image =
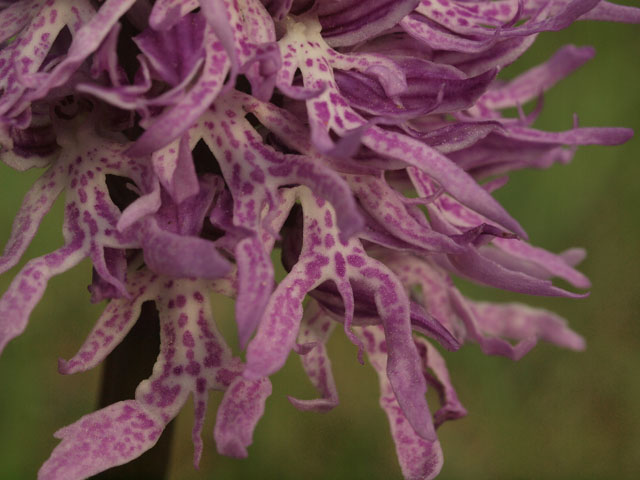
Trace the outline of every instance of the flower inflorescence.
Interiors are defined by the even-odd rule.
[[[300,410],[328,411],[339,403],[325,344],[338,324],[380,376],[381,404],[387,415],[403,475],[410,480],[435,478],[444,459],[435,431],[443,422],[465,415],[437,344],[453,352],[466,342],[476,342],[486,354],[520,359],[541,339],[574,350],[584,349],[584,341],[553,313],[514,303],[504,305],[474,301],[462,295],[451,280],[456,275],[493,287],[535,295],[581,297],[550,282],[555,276],[582,290],[589,287],[589,280],[573,267],[585,256],[580,248],[554,254],[528,244],[525,231],[490,194],[507,183],[507,172],[569,162],[577,145],[617,145],[631,138],[629,129],[575,127],[565,132],[544,132],[531,127],[540,109],[526,115],[522,108],[595,55],[590,47],[563,46],[545,63],[507,82],[495,78],[531,46],[539,32],[559,30],[578,20],[640,21],[640,10],[599,0],[307,0],[21,0],[0,2],[0,158],[16,170],[46,169],[25,196],[0,263],[2,273],[17,265],[55,199],[64,193],[64,246],[26,263],[0,300],[0,350],[23,331],[49,280],[90,257],[95,272],[89,289],[94,302],[109,302],[77,355],[59,363],[60,373],[69,374],[93,369],[122,341],[137,320],[144,302],[153,301],[160,319],[161,351],[151,377],[140,384],[133,399],[122,401],[85,416],[55,433],[62,441],[39,471],[40,479],[82,479],[135,458],[153,446],[191,394],[195,405],[194,445],[196,466],[202,453],[201,433],[210,389],[224,391],[213,434],[220,453],[243,458],[272,389],[269,376],[280,369],[293,349],[320,396],[315,400],[288,398]],[[246,358],[235,357],[214,323],[209,297],[212,291],[234,298],[239,342]],[[271,254],[279,248],[287,275],[276,285]],[[442,405],[432,414],[424,396],[429,386],[438,391]],[[503,114],[509,108],[519,109],[516,119]]]

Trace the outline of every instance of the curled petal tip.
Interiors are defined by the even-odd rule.
[[[576,351],[582,351],[586,350],[587,346],[585,339],[581,336],[577,334],[575,334],[575,336],[567,342],[567,348],[569,348]]]
[[[612,144],[615,145],[625,143],[630,140],[634,137],[634,130],[629,128],[620,128],[615,130],[619,130],[618,136],[615,143]]]
[[[227,442],[223,447],[219,446],[217,450],[219,454],[234,458],[248,458],[248,451],[239,441]]]
[[[339,403],[337,399],[326,398],[322,398],[311,400],[302,400],[291,396],[287,396],[287,398],[292,405],[297,409],[301,411],[311,411],[321,413],[325,413],[330,411],[336,407]]]
[[[68,361],[62,358],[58,358],[58,372],[63,375],[68,375],[66,374],[73,373],[70,370]]]

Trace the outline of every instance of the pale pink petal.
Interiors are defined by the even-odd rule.
[[[19,211],[15,217],[10,237],[6,244],[4,252],[0,259],[0,274],[5,272],[17,264],[32,240],[41,222],[64,187],[64,181],[59,167],[53,166],[36,181],[25,196]]]
[[[89,370],[102,362],[125,337],[138,319],[143,302],[153,298],[155,294],[154,282],[156,276],[147,270],[130,273],[127,282],[127,288],[132,298],[122,298],[111,300],[98,320],[77,354],[68,361],[60,359],[58,363],[58,370],[63,374],[70,374]]]
[[[301,352],[301,361],[305,372],[321,396],[319,399],[303,400],[288,396],[289,401],[298,409],[304,411],[313,411],[326,412],[338,405],[338,395],[331,367],[331,362],[327,353],[326,344],[336,323],[314,302],[314,307],[308,307],[303,318],[298,339],[298,345],[308,345],[310,349],[305,352]]]
[[[436,477],[442,468],[443,460],[442,451],[438,440],[434,437],[428,440],[417,434],[406,417],[404,410],[399,404],[396,395],[387,375],[387,352],[385,336],[379,327],[367,327],[361,329],[360,333],[365,343],[368,356],[371,363],[378,375],[381,393],[380,404],[387,415],[398,458],[404,478],[408,480],[430,480]],[[431,420],[430,413],[426,412]]]
[[[55,437],[62,440],[39,470],[38,480],[79,480],[84,479],[115,466],[129,462],[154,446],[165,426],[165,422],[133,400],[119,402],[85,416],[74,423],[56,432]]]
[[[271,395],[272,389],[271,383],[268,378],[253,380],[237,377],[226,391],[218,410],[214,432],[217,449],[220,454],[238,458],[243,458],[247,456],[247,447],[252,444],[255,426],[264,413],[266,399]]]

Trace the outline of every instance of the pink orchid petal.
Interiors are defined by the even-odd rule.
[[[566,320],[551,312],[545,310],[532,308],[525,305],[514,303],[501,305],[484,302],[468,302],[473,312],[480,328],[485,334],[499,336],[521,341],[531,338],[541,339],[565,348],[582,351],[585,347],[585,342],[583,338],[568,328]]]
[[[140,384],[136,390],[136,401],[147,410],[157,415],[167,423],[176,416],[188,398],[193,393],[196,411],[192,436],[194,440],[194,464],[199,461],[202,446],[200,438],[207,393],[210,389],[225,390],[240,373],[242,366],[238,360],[232,357],[230,349],[218,331],[213,320],[210,303],[206,293],[206,283],[201,280],[173,280],[165,278],[159,278],[154,282],[158,289],[155,298],[160,320],[161,347],[160,352],[151,377]]]
[[[487,107],[497,109],[511,107],[524,103],[535,98],[580,67],[595,55],[595,50],[590,47],[578,47],[571,45],[567,45],[558,50],[546,63],[537,66],[504,85],[489,91],[478,101],[486,103]]]
[[[2,352],[7,343],[24,331],[31,313],[44,294],[48,282],[53,276],[63,273],[79,263],[86,256],[80,248],[83,240],[83,234],[77,234],[70,243],[59,249],[46,255],[29,261],[15,278],[7,290],[0,299],[0,352]]]
[[[340,1],[330,1],[319,4],[318,14],[323,29],[323,33],[330,45],[337,46],[354,45],[374,36],[393,26],[418,5],[419,0],[402,0],[391,2],[380,0],[374,0],[366,4],[351,0],[342,0]]]
[[[54,166],[45,172],[33,185],[24,197],[21,207],[14,220],[10,238],[5,246],[4,252],[0,259],[0,274],[5,272],[17,264],[34,237],[41,222],[64,187],[63,179],[59,178],[63,175],[59,167]]]
[[[441,402],[441,407],[434,414],[434,422],[436,429],[446,421],[460,418],[466,416],[467,412],[460,402],[451,381],[445,361],[441,354],[429,342],[422,338],[417,336],[413,338],[424,363],[425,375],[427,375],[427,382],[438,390]]]
[[[165,422],[147,410],[133,399],[119,402],[85,416],[74,423],[56,432],[55,436],[62,440],[38,472],[38,480],[79,480],[84,479],[115,466],[129,462],[154,446],[165,426]]]
[[[257,423],[264,413],[266,399],[272,394],[271,382],[266,378],[254,380],[248,380],[239,376],[227,389],[218,410],[214,432],[214,436],[219,454],[240,458],[247,457],[247,447],[253,442],[253,432]]]
[[[154,30],[166,30],[170,28],[189,12],[199,7],[199,3],[198,0],[157,0],[154,4],[149,19],[149,23]]]
[[[299,410],[325,412],[331,410],[339,404],[338,395],[331,367],[331,362],[327,353],[326,345],[335,325],[331,318],[318,306],[314,304],[313,308],[308,307],[302,322],[297,344],[313,346],[307,352],[300,352],[302,365],[307,375],[321,397],[316,399],[304,400],[288,396],[289,401]]]
[[[267,304],[274,287],[274,272],[270,257],[263,249],[261,242],[255,237],[249,237],[237,243],[236,256],[238,268],[238,295],[236,301],[236,319],[238,326],[240,348],[245,348],[258,323]]]
[[[78,30],[70,47],[65,59],[61,62],[50,72],[46,74],[36,74],[38,79],[42,78],[38,83],[36,88],[30,95],[32,99],[41,98],[54,88],[63,85],[86,58],[98,49],[101,43],[107,36],[120,17],[134,4],[136,0],[106,0],[96,14],[84,25]]]
[[[129,275],[127,286],[132,298],[121,298],[110,301],[76,355],[67,361],[60,359],[58,363],[58,371],[63,374],[71,374],[86,371],[101,363],[125,337],[138,319],[141,309],[142,303],[152,298],[155,294],[154,281],[156,276],[144,270]]]
[[[404,408],[400,406],[391,383],[387,375],[388,368],[386,365],[388,360],[384,334],[379,327],[367,327],[361,329],[360,334],[365,342],[368,358],[378,375],[381,390],[380,405],[387,415],[399,462],[405,479],[416,480],[429,480],[435,478],[442,468],[443,458],[441,447],[435,436],[431,439],[425,439],[414,431],[406,416]]]
[[[162,114],[152,119],[152,122],[143,134],[128,151],[131,156],[141,156],[146,155],[167,145],[182,135],[204,112],[222,90],[224,79],[229,67],[229,61],[220,41],[212,31],[206,29],[204,38],[205,52],[205,59],[202,73],[185,97],[175,105],[166,109]]]
[[[145,261],[150,268],[157,273],[172,277],[196,277],[213,279],[222,276],[228,272],[231,264],[218,251],[213,242],[194,236],[183,236],[161,229],[154,219],[147,219],[142,230],[142,243]]]

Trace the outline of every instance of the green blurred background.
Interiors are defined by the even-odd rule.
[[[440,479],[631,479],[640,474],[640,328],[637,316],[640,311],[640,138],[620,147],[586,147],[579,150],[572,164],[512,175],[510,184],[496,195],[529,232],[532,242],[555,252],[573,246],[585,246],[590,254],[581,267],[594,283],[589,299],[581,300],[533,298],[467,285],[462,288],[473,298],[522,301],[561,313],[588,342],[587,352],[576,353],[541,344],[518,363],[484,355],[473,345],[445,355],[456,388],[470,416],[444,425],[439,432],[446,460]],[[314,394],[295,354],[273,379],[274,389],[246,460],[234,460],[217,455],[211,433],[220,394],[212,394],[204,435],[205,449],[199,472],[192,468],[191,424],[193,411],[190,402],[178,418],[170,471],[171,480],[208,479],[390,479],[401,478],[385,416],[378,406],[378,382],[371,367],[358,365],[355,348],[337,333],[329,345],[341,400],[340,406],[328,414],[300,413],[286,401],[286,393],[310,399]],[[57,442],[52,432],[95,409],[100,377],[99,370],[69,377],[57,374],[57,358],[73,356],[104,305],[90,305],[86,288],[91,266],[85,261],[80,267],[51,281],[44,299],[36,309],[25,334],[9,344],[0,360],[0,479],[31,479]],[[579,113],[582,126],[629,126],[640,132],[640,26],[580,23],[562,32],[542,34],[535,45],[507,74],[512,75],[547,58],[565,43],[594,45],[598,52],[595,59],[546,95],[544,112],[536,126],[554,131],[570,128],[573,112]],[[4,245],[21,197],[39,172],[17,173],[2,165],[0,240]],[[61,244],[61,202],[46,220],[24,258],[40,255]],[[216,315],[225,333],[235,342],[230,301],[217,302]],[[17,268],[0,278],[0,291],[5,290]]]

